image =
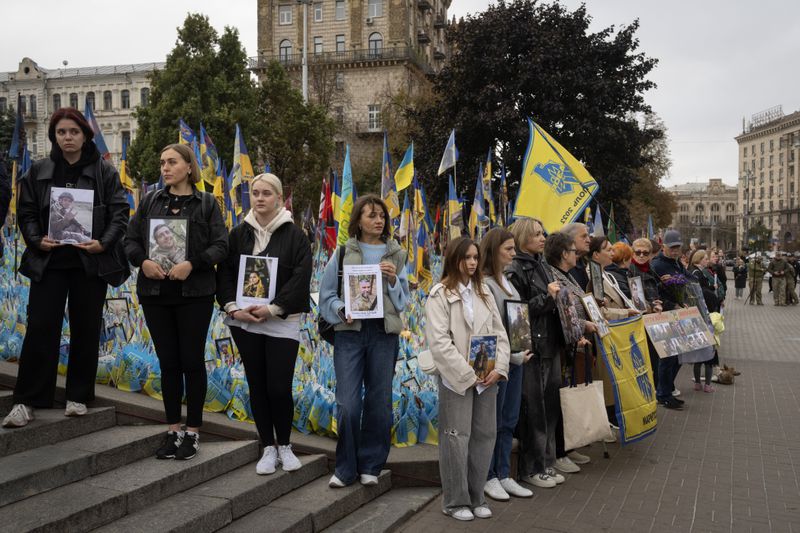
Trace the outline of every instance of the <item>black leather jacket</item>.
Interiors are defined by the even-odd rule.
[[[226,259],[228,248],[227,231],[216,199],[209,193],[197,191],[193,186],[193,197],[187,202],[183,216],[188,216],[188,236],[186,258],[192,265],[192,272],[182,283],[181,295],[187,297],[195,297],[213,295],[216,291],[216,278],[214,266]],[[133,266],[140,267],[144,260],[149,257],[148,220],[150,216],[159,217],[166,217],[169,201],[168,188],[150,192],[142,200],[139,207],[128,225],[125,249],[128,259]],[[140,269],[137,279],[137,294],[145,296],[158,296],[160,291],[161,281],[147,278]]]
[[[129,206],[119,179],[118,171],[108,161],[98,160],[97,163],[87,165],[78,179],[77,188],[95,190],[92,220],[92,239],[97,239],[106,251],[99,254],[90,254],[80,249],[79,256],[87,274],[95,276],[102,274],[106,265],[116,263],[109,261],[111,251],[119,239],[124,235],[129,216]],[[18,223],[27,247],[23,255],[19,271],[34,281],[40,281],[52,255],[39,249],[39,243],[47,233],[49,217],[50,199],[55,162],[48,158],[34,162],[29,171],[21,178],[17,208]]]
[[[533,345],[535,357],[552,358],[560,354],[565,346],[560,320],[554,299],[548,295],[547,286],[552,280],[541,258],[519,252],[506,270],[506,276],[519,293],[521,298],[529,304]]]
[[[271,303],[282,308],[285,314],[279,315],[282,319],[291,314],[310,311],[310,283],[312,271],[312,255],[308,240],[302,230],[294,223],[285,223],[277,228],[272,235],[266,248],[260,255],[278,258],[278,266],[275,297]],[[228,241],[229,245],[229,253],[226,259],[217,266],[217,301],[222,308],[228,303],[236,301],[236,290],[241,255],[252,255],[255,242],[254,228],[249,224],[244,222],[231,230]]]

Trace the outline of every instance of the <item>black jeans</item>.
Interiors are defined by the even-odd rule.
[[[62,325],[66,305],[69,311],[70,335],[70,345],[66,384],[66,400],[85,404],[94,399],[94,386],[96,377],[102,313],[107,287],[106,282],[95,276],[87,277],[83,268],[67,269],[46,269],[40,282],[31,281],[27,311],[28,320],[25,338],[22,344],[17,381],[14,392],[14,402],[41,408],[51,408],[54,400]]]
[[[205,345],[213,307],[213,301],[211,297],[188,298],[186,303],[161,305],[153,303],[142,304],[145,317],[156,351],[160,365],[162,394],[167,424],[178,424],[181,420],[181,406],[185,379],[187,410],[186,426],[199,428],[202,424],[202,416],[207,386],[207,378],[205,364]]]
[[[271,446],[275,444],[282,445],[289,445],[294,409],[292,393],[292,384],[299,345],[298,341],[292,339],[273,337],[246,331],[233,325],[230,329],[244,365],[249,391],[251,410],[263,446]]]
[[[544,359],[535,355],[529,362],[523,364],[522,405],[518,427],[520,450],[519,472],[521,476],[543,473],[547,467],[552,467],[556,457],[556,444],[557,424],[561,414],[560,404],[561,366],[559,357]]]

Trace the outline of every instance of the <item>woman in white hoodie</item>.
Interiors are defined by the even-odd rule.
[[[291,387],[299,344],[300,314],[309,311],[309,296],[312,260],[308,239],[299,227],[294,224],[291,213],[285,209],[281,181],[274,174],[260,174],[253,179],[250,188],[251,208],[242,223],[231,230],[229,237],[229,254],[227,260],[219,265],[217,273],[217,300],[229,316],[226,320],[243,361],[249,388],[251,409],[264,450],[263,455],[256,467],[257,474],[273,474],[279,464],[286,471],[298,470],[302,465],[291,450],[290,437],[294,408]],[[268,305],[239,307],[235,301],[241,255],[257,255],[278,259],[275,295]]]

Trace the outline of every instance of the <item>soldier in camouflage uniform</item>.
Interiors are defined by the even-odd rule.
[[[790,269],[787,269],[786,282],[787,289],[786,291],[787,299],[786,301],[787,305],[798,305],[798,296],[796,292],[797,263],[796,259],[793,255],[786,253]]]
[[[748,264],[748,275],[747,275],[749,290],[749,294],[748,303],[751,305],[755,304],[759,305],[763,305],[762,298],[762,286],[765,270],[760,253],[751,259]]]
[[[786,278],[793,272],[787,260],[784,258],[782,253],[778,252],[775,257],[769,264],[767,271],[771,274],[774,302],[775,306],[786,306]]]

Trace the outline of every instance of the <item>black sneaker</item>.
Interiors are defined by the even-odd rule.
[[[185,432],[182,440],[175,454],[174,458],[177,460],[187,460],[193,458],[199,450],[199,435],[194,433]]]
[[[675,397],[673,397],[672,400],[682,406],[683,405],[685,404],[685,401]]]
[[[673,398],[669,398],[669,399],[658,402],[666,408],[670,409],[679,410],[683,410],[683,405],[677,401]]]
[[[162,460],[175,458],[178,449],[182,442],[182,434],[177,432],[169,431],[165,437],[163,442],[156,452],[156,458]]]

